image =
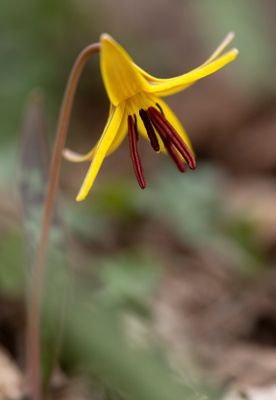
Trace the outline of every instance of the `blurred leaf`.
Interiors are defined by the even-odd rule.
[[[194,172],[186,175],[178,174],[172,169],[168,168],[163,172],[159,174],[154,185],[153,183],[145,192],[137,196],[138,207],[145,213],[167,222],[170,227],[175,230],[188,241],[195,244],[211,244],[221,236],[218,231],[220,221],[223,217],[223,211],[222,206],[217,188],[219,184],[219,172],[214,168],[207,166],[201,166]]]
[[[10,297],[18,296],[22,296],[24,292],[25,275],[24,266],[22,262],[25,254],[24,249],[24,245],[22,235],[16,231],[10,230],[2,233],[3,236],[0,241],[0,289],[2,294],[5,294]]]
[[[41,226],[41,220],[45,197],[45,194],[48,183],[49,155],[49,145],[47,139],[47,131],[46,120],[43,97],[37,90],[30,97],[26,110],[22,133],[20,149],[19,173],[20,195],[22,204],[23,218],[23,223],[29,238],[29,242],[36,252]],[[56,203],[52,225],[51,240],[54,251],[58,248],[62,254],[65,242],[63,224],[61,215]]]
[[[254,223],[250,220],[244,216],[240,216],[232,219],[229,224],[229,234],[238,245],[244,250],[243,253],[244,262],[241,271],[249,277],[257,277],[259,272],[265,271],[264,265],[267,265],[266,258],[264,254],[261,250],[256,238],[256,227]],[[249,262],[250,264],[250,268],[248,268]]]
[[[44,199],[45,187],[47,183],[47,179],[49,162],[49,147],[46,141],[46,126],[43,99],[41,94],[35,91],[31,96],[27,105],[26,110],[25,119],[23,125],[20,150],[20,166],[19,171],[20,193],[22,202],[23,220],[29,239],[29,243],[33,244],[35,250],[37,247],[37,240],[39,233],[41,219],[41,215]]]
[[[15,167],[17,155],[16,153],[17,147],[13,142],[1,146],[0,153],[1,162],[0,177],[0,182],[1,188],[6,191],[10,192],[14,187],[15,182],[11,181],[11,176],[15,176]]]
[[[96,377],[110,392],[110,398],[127,400],[162,399],[178,400],[184,398],[188,400],[205,398],[200,389],[196,389],[196,382],[189,380],[190,376],[184,380],[172,369],[163,349],[157,341],[153,341],[152,337],[146,339],[145,346],[138,345],[126,332],[125,315],[122,311],[122,305],[130,299],[141,303],[148,298],[154,287],[156,280],[156,272],[144,259],[140,265],[135,257],[124,258],[119,257],[99,265],[99,282],[102,286],[98,289],[91,291],[80,280],[70,276],[65,270],[59,269],[59,277],[53,277],[48,299],[45,303],[48,325],[56,326],[59,315],[55,305],[63,292],[69,293],[64,321],[65,325],[64,329],[66,337],[62,358],[65,369],[79,373],[81,371],[82,376],[89,376],[93,383]]]
[[[258,270],[262,259],[261,255],[257,251],[252,251],[254,246],[250,245],[253,232],[246,234],[242,241],[238,234],[238,230],[234,235],[235,227],[241,226],[241,216],[229,216],[224,204],[220,189],[223,187],[224,177],[222,173],[219,169],[206,165],[201,165],[197,170],[184,176],[166,168],[165,172],[159,174],[155,186],[153,185],[140,195],[136,197],[137,205],[145,214],[163,221],[185,241],[196,247],[208,247],[225,257],[235,265],[240,267],[240,271],[244,272]]]
[[[51,0],[28,0],[18,3],[16,7],[9,0],[2,0],[0,8],[0,43],[1,59],[0,72],[1,76],[0,99],[1,103],[0,118],[0,143],[15,141],[21,110],[27,95],[33,87],[43,87],[46,93],[51,114],[56,114],[69,70],[73,60],[79,50],[93,38],[99,21],[98,11],[101,7],[93,7],[93,12],[87,12],[91,9],[80,2],[64,0],[55,1]],[[89,75],[90,83],[94,75]]]
[[[166,358],[158,356],[151,346],[146,349],[138,349],[130,343],[123,330],[117,312],[101,306],[88,293],[75,291],[76,296],[70,304],[70,312],[66,320],[67,345],[75,362],[82,366],[82,370],[94,377],[96,375],[114,393],[118,393],[124,400],[142,400],[146,399],[157,400],[201,399],[205,397],[187,382],[183,382],[170,368]],[[50,314],[55,311],[51,310]]]
[[[133,216],[135,204],[135,190],[133,190],[133,186],[126,182],[117,181],[119,182],[109,182],[109,185],[103,186],[98,195],[99,198],[98,201],[102,208],[104,210],[110,214],[114,215],[118,215],[122,217]]]
[[[65,215],[67,223],[76,234],[85,239],[89,239],[89,241],[96,240],[104,240],[104,238],[108,236],[108,233],[110,229],[110,216],[101,208],[100,203],[95,200],[92,207],[87,203],[89,202],[84,202],[80,204],[75,204],[70,201],[65,208]]]
[[[47,183],[49,163],[49,149],[47,141],[47,134],[45,113],[42,95],[35,91],[31,96],[27,105],[24,120],[21,140],[19,168],[20,198],[21,196],[23,224],[25,230],[27,242],[29,260],[29,264],[33,266],[36,256],[41,228],[41,218],[43,210]],[[58,280],[59,270],[65,262],[64,255],[65,242],[63,222],[56,204],[52,225],[52,229],[50,237],[48,260],[46,272],[44,276],[43,289],[45,290],[41,294],[42,301],[49,296],[52,284],[52,275],[55,274],[56,286],[63,284]],[[57,349],[62,322],[61,316],[56,322],[55,326],[51,325],[43,326],[42,335],[42,343],[44,378],[47,382],[49,378],[56,361]],[[63,293],[63,299],[59,298],[55,305],[57,312],[62,314],[65,300],[65,293]],[[32,279],[32,268],[25,271],[28,279]],[[56,297],[51,295],[51,301],[55,303]]]
[[[102,286],[96,293],[96,300],[112,308],[117,307],[123,307],[135,312],[143,316],[147,316],[150,314],[149,301],[155,287],[156,287],[159,274],[159,266],[154,266],[154,260],[144,257],[133,255],[122,255],[108,260],[104,260],[99,266],[98,273],[99,281]]]
[[[77,204],[70,202],[65,209],[67,222],[77,234],[85,238],[89,238],[89,240],[104,241],[112,229],[112,222],[117,221],[124,221],[134,217],[137,213],[135,199],[136,188],[127,182],[119,181],[115,183],[113,182],[106,185],[102,185],[100,189],[93,193],[93,197],[91,202],[89,201]]]

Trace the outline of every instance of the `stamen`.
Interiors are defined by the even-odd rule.
[[[164,114],[163,109],[161,107],[157,102],[156,105],[161,113],[163,116]]]
[[[182,160],[179,155],[176,149],[172,143],[170,141],[167,136],[163,131],[159,131],[159,134],[162,141],[169,154],[175,163],[180,172],[184,173],[186,171]]]
[[[186,172],[183,162],[178,153],[176,149],[171,142],[170,142],[164,137],[160,134],[160,136],[164,144],[164,145],[168,152],[171,157],[175,163],[179,171],[183,173]]]
[[[138,152],[138,148],[137,143],[138,139],[137,120],[135,115],[134,114],[134,119],[130,114],[128,117],[128,135],[129,139],[130,153],[132,161],[135,174],[138,182],[141,188],[144,189],[146,186],[143,170],[140,157]]]
[[[196,169],[196,164],[194,156],[191,151],[185,143],[181,137],[174,128],[162,114],[157,110],[153,107],[149,107],[148,112],[151,121],[158,132],[161,136],[161,132],[166,136],[167,140],[173,144],[183,157],[188,164],[191,169]]]
[[[151,145],[156,152],[158,152],[160,149],[157,136],[152,125],[150,120],[145,110],[141,109],[139,112],[139,114],[143,122],[145,128],[147,132]]]

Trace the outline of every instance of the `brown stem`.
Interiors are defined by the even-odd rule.
[[[84,67],[86,63],[93,54],[100,51],[100,44],[96,43],[86,47],[79,55],[74,64],[71,71],[66,88],[60,112],[50,170],[49,179],[44,208],[41,231],[38,247],[37,255],[34,266],[31,285],[28,312],[28,329],[27,333],[28,359],[28,374],[30,379],[32,400],[42,400],[41,383],[41,370],[40,339],[40,307],[43,284],[43,279],[45,270],[46,256],[48,244],[55,197],[58,183],[62,158],[62,151],[64,147],[66,139],[73,102],[79,80]]]

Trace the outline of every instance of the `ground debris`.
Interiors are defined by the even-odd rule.
[[[2,348],[0,348],[0,400],[16,400],[23,399],[24,395],[24,382],[22,373],[16,365]]]
[[[260,387],[238,388],[234,388],[228,393],[226,395],[223,399],[224,400],[275,400],[276,398],[276,386],[274,385],[272,386]]]

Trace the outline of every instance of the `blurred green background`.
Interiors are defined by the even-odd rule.
[[[275,16],[276,6],[274,1],[240,0],[155,0],[151,1],[103,0],[27,0],[18,3],[2,0],[0,6],[0,154],[1,158],[0,187],[0,342],[19,367],[24,370],[25,303],[37,241],[51,147],[62,97],[70,69],[77,55],[86,45],[98,41],[101,32],[107,32],[126,48],[137,64],[153,75],[163,77],[175,76],[201,64],[212,52],[229,31],[236,32],[234,46],[241,51],[237,61],[180,94],[170,97],[168,101],[189,134],[198,158],[198,169],[183,176],[176,171],[167,157],[153,154],[147,143],[141,141],[140,150],[148,185],[146,191],[140,191],[133,174],[127,141],[105,161],[92,192],[84,203],[75,203],[74,199],[88,165],[72,165],[64,160],[49,255],[48,271],[45,280],[43,325],[44,379],[55,399],[55,377],[60,375],[65,397],[79,390],[94,399],[120,398],[133,400],[194,398],[210,392],[210,386],[220,387],[232,377],[238,382],[255,382],[253,375],[241,366],[249,364],[258,369],[258,359],[267,347],[274,355],[276,340],[275,286],[276,228],[276,153]],[[99,72],[99,59],[96,54],[85,68],[75,100],[67,146],[85,153],[96,143],[108,116],[108,102]],[[261,370],[256,381],[268,378]],[[77,376],[81,379],[81,388],[73,382]],[[209,390],[200,387],[207,379]]]

